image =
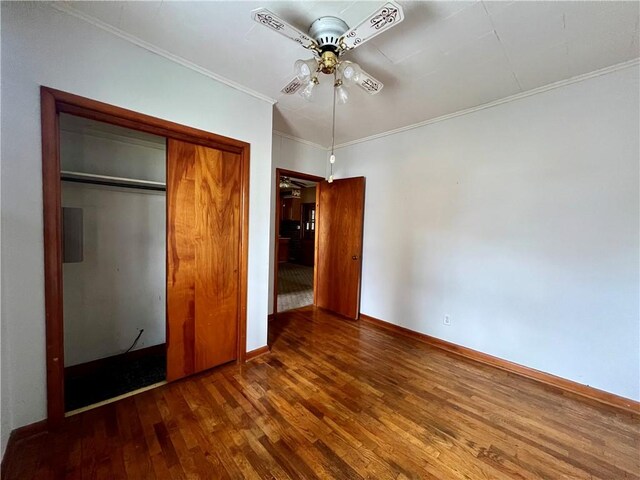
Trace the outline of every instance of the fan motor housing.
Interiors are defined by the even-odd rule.
[[[331,16],[326,16],[319,18],[312,23],[309,29],[309,34],[318,44],[322,51],[330,50],[335,52],[338,48],[338,42],[340,38],[349,28],[345,22],[339,18]]]

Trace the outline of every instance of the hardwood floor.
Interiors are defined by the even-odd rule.
[[[308,266],[285,262],[279,264],[278,269],[278,278],[277,311],[282,312],[303,307],[308,306],[313,304],[313,293],[314,271],[313,266]]]
[[[344,320],[310,309],[283,313],[269,325],[272,354],[264,355],[243,366],[229,365],[69,418],[61,431],[27,439],[16,445],[3,473],[9,479],[99,478],[166,479],[201,478],[293,479],[410,478],[450,479],[529,478],[613,479],[640,478],[640,417],[588,402],[509,373],[452,355],[409,338],[396,336],[373,325]]]

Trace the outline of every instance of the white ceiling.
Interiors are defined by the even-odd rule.
[[[349,104],[338,107],[336,143],[343,143],[467,109],[555,82],[639,57],[639,2],[592,2],[400,1],[406,17],[402,23],[346,55],[386,85],[380,94],[371,97],[357,88],[352,89]],[[352,27],[385,2],[345,1],[272,2],[236,1],[225,2],[68,2],[66,8],[74,9],[215,73],[277,100],[274,113],[274,129],[325,146],[330,143],[331,89],[329,77],[322,78],[314,103],[307,103],[299,95],[285,96],[279,90],[291,79],[294,60],[311,57],[309,52],[282,36],[253,22],[249,13],[256,8],[265,6],[305,32],[313,20],[324,15],[339,16]]]

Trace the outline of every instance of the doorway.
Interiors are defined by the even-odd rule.
[[[314,304],[316,241],[317,185],[323,178],[307,174],[280,169],[276,169],[276,237],[274,279],[274,314]]]

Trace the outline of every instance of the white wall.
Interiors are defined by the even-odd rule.
[[[2,318],[11,347],[8,353],[9,394],[11,429],[45,418],[46,408],[45,385],[45,343],[40,125],[39,86],[44,85],[251,143],[247,350],[256,349],[266,344],[269,266],[270,229],[272,106],[266,102],[241,92],[129,43],[78,19],[60,12],[43,3],[3,2],[2,7],[2,187]]]
[[[269,290],[268,310],[269,314],[273,313],[274,264],[275,242],[275,204],[277,192],[275,185],[275,169],[280,168],[323,177],[327,177],[328,159],[328,151],[321,147],[299,141],[274,133],[272,143],[272,159],[273,163],[271,176],[270,223]]]
[[[62,206],[83,208],[83,262],[63,263],[64,329],[65,367],[123,353],[132,345],[140,330],[144,330],[134,350],[165,343],[166,337],[165,305],[166,301],[166,194],[162,192],[64,182],[62,186]],[[63,170],[164,182],[166,177],[166,139],[140,134],[77,118],[61,115],[61,166]]]
[[[639,253],[639,71],[637,66],[459,117],[339,149],[338,176],[366,176],[366,198],[361,311],[366,314],[505,359],[633,399],[640,400]],[[443,325],[443,316],[450,315],[452,326]]]
[[[123,353],[132,345],[140,330],[144,330],[134,350],[165,343],[166,335],[165,293],[166,289],[166,197],[164,192],[138,191],[131,189],[64,183],[62,192],[63,206],[83,208],[83,262],[63,263],[64,325],[64,365],[69,366]]]
[[[160,182],[166,182],[166,138],[83,119],[76,116],[60,114],[60,141],[61,170],[80,172]]]
[[[2,308],[4,293],[2,282],[2,277],[0,274],[0,458],[3,457],[7,444],[11,430],[9,403],[8,378],[8,346],[6,343],[7,337],[5,333],[6,327],[2,314],[3,308]],[[0,79],[1,77],[1,59],[2,41],[0,35]],[[2,222],[0,222],[0,251],[2,240]],[[2,187],[0,181],[0,208],[2,203]],[[0,96],[0,115],[2,110],[2,101]],[[0,254],[0,273],[2,268],[2,260]],[[0,173],[1,171],[2,158],[0,154]],[[2,135],[0,135],[0,152],[2,147],[1,142]],[[1,22],[1,9],[0,7],[0,24]]]

